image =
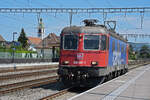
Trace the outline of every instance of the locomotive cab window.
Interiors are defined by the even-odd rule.
[[[60,41],[60,48],[63,49],[63,36],[61,34],[60,38],[61,36]]]
[[[116,51],[115,50],[115,40],[113,40],[112,45],[112,52]]]
[[[84,38],[84,49],[91,50],[98,50],[99,49],[99,45],[100,37],[99,35],[85,35]]]
[[[106,50],[107,44],[107,36],[106,35],[102,35],[101,38],[101,50]]]
[[[120,52],[120,44],[118,40],[117,45],[117,52]]]
[[[69,50],[76,50],[77,49],[78,41],[78,36],[76,35],[64,35],[64,39],[63,43],[64,49]]]

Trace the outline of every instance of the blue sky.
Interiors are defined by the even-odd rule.
[[[149,7],[150,5],[150,0],[0,0],[0,8],[41,8],[45,7],[56,8],[107,8],[126,7]],[[32,36],[36,37],[37,35],[37,14],[23,14],[7,13],[9,14],[0,13],[0,33],[6,40],[11,41],[12,41],[12,33],[14,32],[18,32],[18,33],[15,37],[16,40],[21,30],[21,28],[24,28],[27,35],[28,36]],[[140,27],[140,14],[127,14],[127,16],[124,15],[126,14],[108,14],[107,20],[116,20],[117,22],[117,30],[115,30],[119,33],[144,33],[148,34],[149,33],[150,19],[150,14],[145,12],[144,19],[143,29],[136,29]],[[55,34],[59,35],[63,27],[68,26],[69,24],[69,18],[68,14],[52,14],[48,13],[50,14],[41,14],[41,16],[45,25],[45,36],[52,32],[57,33]],[[84,19],[90,18],[94,18],[98,19],[101,23],[103,23],[102,14],[75,14],[73,17],[73,25],[84,25],[80,22]],[[144,39],[139,39],[135,41],[141,41]],[[134,39],[130,39],[130,41],[134,41]],[[147,38],[147,42],[149,42],[148,40]]]

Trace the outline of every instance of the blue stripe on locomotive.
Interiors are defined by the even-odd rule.
[[[111,36],[110,35],[109,44],[109,55],[108,62],[108,66],[112,67],[113,66],[124,64],[126,64],[126,43]],[[113,48],[113,41],[115,41],[115,47],[113,51]],[[122,44],[124,48],[123,52],[122,53],[121,47],[122,49]],[[118,47],[118,41],[119,43],[119,53],[117,49],[118,49],[117,45]]]
[[[126,43],[121,41],[121,46],[119,47],[123,46],[123,52],[121,52],[121,61],[122,63],[120,64],[126,64],[126,50],[127,44]],[[121,50],[120,49],[120,51],[121,51]]]

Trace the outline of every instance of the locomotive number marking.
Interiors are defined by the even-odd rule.
[[[86,61],[74,61],[73,64],[86,64]]]

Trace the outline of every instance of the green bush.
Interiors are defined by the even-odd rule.
[[[7,49],[0,49],[0,52],[8,52],[12,53],[14,51],[16,53],[36,53],[38,52],[32,51],[23,50],[19,50]]]

